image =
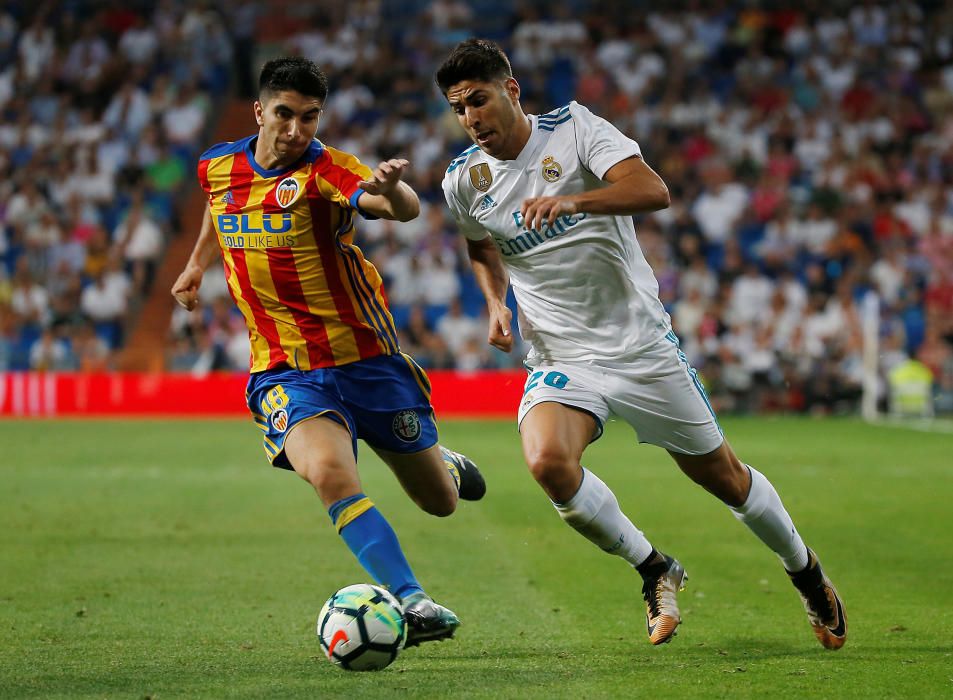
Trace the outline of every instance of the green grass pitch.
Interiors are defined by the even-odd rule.
[[[775,419],[725,420],[725,430],[742,459],[759,467],[775,483],[807,542],[817,550],[846,602],[851,634],[845,649],[830,653],[816,644],[797,597],[776,559],[717,502],[681,475],[663,451],[635,444],[629,428],[614,423],[586,455],[586,463],[613,487],[626,511],[659,547],[678,556],[690,574],[689,587],[680,597],[684,621],[675,642],[655,649],[647,643],[638,576],[620,560],[601,553],[561,522],[524,467],[513,422],[443,422],[442,442],[475,457],[486,475],[489,491],[483,503],[462,505],[453,517],[439,520],[416,510],[371,451],[362,446],[364,488],[395,527],[423,585],[464,620],[456,639],[405,651],[386,671],[370,674],[344,673],[322,658],[313,627],[325,597],[339,587],[368,579],[336,535],[311,488],[293,475],[267,467],[251,421],[0,421],[0,698],[541,698],[686,697],[897,698],[953,696],[953,435],[865,425],[855,420]]]

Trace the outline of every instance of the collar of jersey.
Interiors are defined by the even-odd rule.
[[[254,145],[257,141],[257,136],[250,137],[245,145],[244,150],[247,160],[254,171],[263,178],[269,178],[278,177],[284,174],[292,172],[300,168],[304,163],[313,163],[321,154],[323,150],[323,145],[315,138],[300,158],[294,163],[288,166],[271,169],[265,169],[254,159]]]
[[[498,168],[508,169],[521,170],[527,165],[536,149],[539,142],[543,136],[537,128],[537,116],[531,114],[527,115],[531,121],[531,133],[526,143],[516,159],[508,160],[503,160],[497,159],[481,150],[481,151],[486,158],[496,164]]]

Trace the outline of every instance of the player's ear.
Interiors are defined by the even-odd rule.
[[[256,122],[259,126],[263,126],[264,121],[263,116],[264,107],[260,101],[256,100],[254,103],[254,111]]]
[[[514,101],[518,101],[521,93],[521,89],[516,79],[512,77],[506,78],[505,89],[510,98]]]

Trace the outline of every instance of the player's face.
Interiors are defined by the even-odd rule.
[[[464,80],[447,89],[446,97],[459,122],[469,136],[484,152],[498,159],[516,159],[529,136],[529,128],[519,103],[520,87],[514,78],[489,82]]]
[[[282,91],[263,95],[263,101],[256,101],[254,105],[256,120],[260,127],[259,140],[256,150],[256,158],[260,152],[267,162],[260,163],[263,167],[271,168],[290,165],[300,158],[315,137],[322,108],[322,102],[316,98],[303,95],[295,91]]]

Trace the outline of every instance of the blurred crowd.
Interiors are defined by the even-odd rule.
[[[403,349],[428,368],[474,369],[519,366],[519,352],[505,356],[486,346],[482,299],[467,265],[464,247],[446,211],[440,186],[448,161],[469,145],[433,84],[432,73],[455,43],[474,34],[496,39],[510,53],[527,112],[546,112],[575,98],[640,142],[645,159],[667,181],[672,208],[640,219],[637,232],[685,351],[721,410],[854,411],[864,379],[862,301],[869,290],[879,295],[880,376],[914,360],[928,369],[940,404],[953,402],[953,6],[938,2],[817,2],[780,10],[775,3],[683,2],[669,9],[634,1],[504,2],[358,0],[345,4],[241,1],[204,5],[166,0],[147,12],[110,2],[94,19],[35,11],[0,14],[0,82],[0,168],[11,175],[0,184],[0,250],[9,278],[0,280],[0,343],[33,326],[39,349],[61,338],[62,300],[121,277],[124,302],[148,287],[150,266],[161,256],[161,238],[175,229],[174,194],[183,177],[191,188],[196,145],[224,87],[251,99],[258,65],[276,54],[297,53],[316,60],[330,75],[331,89],[318,138],[371,164],[399,154],[412,162],[411,182],[422,198],[422,214],[412,223],[360,222],[359,245],[384,274]],[[167,357],[170,370],[247,369],[248,340],[219,275],[211,274],[204,285],[202,314],[174,313]],[[155,225],[159,251],[137,266],[131,234],[146,219]],[[74,340],[98,334],[96,320],[75,324]],[[103,260],[98,272],[73,263],[98,258]]]
[[[215,99],[226,93],[230,85],[232,45],[218,13],[198,3],[154,2],[17,2],[5,2],[0,10],[0,330],[0,370],[109,370],[142,297],[151,290],[153,276],[169,237],[178,229],[176,200],[185,183],[191,186],[195,157],[202,148]]]

